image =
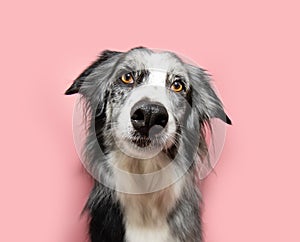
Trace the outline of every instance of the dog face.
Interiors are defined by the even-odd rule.
[[[187,73],[181,60],[173,54],[167,53],[157,53],[143,49],[134,49],[125,55],[119,62],[116,68],[114,78],[114,86],[111,91],[111,96],[109,99],[111,109],[111,113],[107,115],[113,124],[113,134],[118,147],[125,153],[132,157],[142,158],[146,159],[156,155],[163,149],[169,148],[174,142],[185,113],[187,108],[188,100],[190,89]]]
[[[169,52],[155,52],[145,48],[136,48],[124,53],[108,51],[103,52],[99,59],[83,72],[66,92],[68,94],[81,93],[85,100],[92,118],[91,124],[95,129],[99,143],[103,150],[119,149],[128,156],[138,158],[147,159],[153,157],[162,151],[167,152],[177,150],[183,134],[184,129],[193,134],[203,135],[200,128],[213,117],[219,118],[227,123],[231,123],[224,111],[221,103],[210,85],[208,76],[204,70],[184,62],[176,54]],[[199,146],[203,145],[203,139],[199,139]]]

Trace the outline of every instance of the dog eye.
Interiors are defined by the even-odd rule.
[[[179,80],[175,80],[172,84],[171,86],[171,90],[175,92],[180,92],[182,91],[184,87],[182,82]]]
[[[132,74],[128,73],[124,74],[121,76],[121,81],[126,84],[130,84],[134,82],[134,78],[133,78]]]

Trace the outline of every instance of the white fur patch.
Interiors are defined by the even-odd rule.
[[[179,240],[175,240],[172,236],[169,229],[167,224],[165,224],[158,227],[149,229],[149,228],[134,227],[128,226],[126,229],[126,242],[176,242]]]
[[[167,73],[165,71],[157,70],[150,70],[149,80],[147,84],[150,85],[163,87],[165,88]]]

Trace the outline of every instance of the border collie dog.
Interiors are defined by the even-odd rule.
[[[91,242],[203,242],[201,227],[200,197],[196,175],[198,163],[208,159],[207,130],[210,130],[211,118],[217,118],[230,125],[232,123],[224,111],[222,103],[211,86],[209,75],[201,68],[187,62],[172,52],[155,51],[139,46],[126,52],[103,51],[98,59],[87,68],[73,83],[64,94],[69,95],[79,93],[84,104],[84,113],[86,128],[86,135],[84,143],[84,164],[96,182],[85,207],[90,219],[89,231]]]

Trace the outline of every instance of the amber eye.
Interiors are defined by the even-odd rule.
[[[128,73],[127,74],[123,74],[121,77],[122,82],[124,82],[126,84],[130,84],[134,82],[134,80],[132,74]]]
[[[183,90],[183,85],[181,81],[177,80],[173,82],[171,86],[171,90],[173,90],[175,92],[179,92]]]

